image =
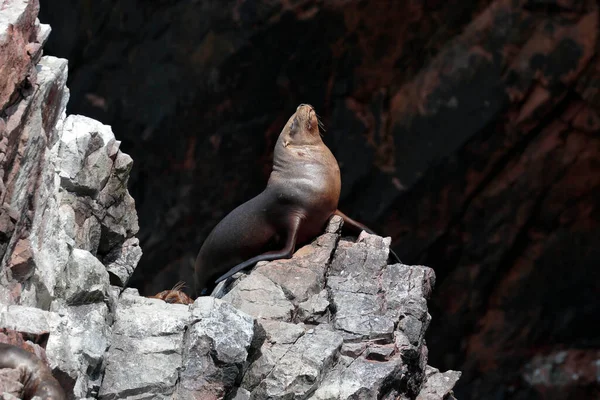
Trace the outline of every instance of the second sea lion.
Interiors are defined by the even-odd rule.
[[[285,125],[275,144],[273,166],[265,191],[237,207],[218,223],[205,240],[198,254],[195,264],[195,286],[197,295],[209,294],[217,283],[258,262],[292,257],[297,244],[305,243],[319,235],[332,215],[337,214],[343,218],[345,225],[357,231],[364,230],[370,233],[375,233],[337,210],[341,187],[340,170],[336,159],[322,140],[317,116],[312,106],[302,103]]]
[[[65,400],[66,398],[64,391],[42,360],[25,350],[11,344],[0,343],[0,369],[5,368],[17,369],[21,371],[21,381],[24,386],[23,391],[23,399],[30,399],[36,396],[44,400]]]

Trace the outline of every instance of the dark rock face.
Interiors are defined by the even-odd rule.
[[[579,398],[600,395],[598,379],[566,379],[559,384],[533,376],[532,369],[572,371],[549,360],[563,350],[585,364],[597,362],[600,334],[589,327],[599,314],[600,176],[599,10],[594,0],[364,1],[261,1],[145,2],[133,0],[83,2],[42,0],[40,19],[54,28],[47,47],[50,53],[70,59],[71,112],[87,115],[111,125],[136,163],[130,182],[140,217],[140,240],[145,254],[133,280],[148,295],[170,287],[181,279],[191,283],[192,261],[204,237],[225,213],[262,190],[269,172],[272,147],[284,121],[300,101],[315,105],[328,128],[324,138],[341,164],[343,187],[341,209],[393,238],[393,246],[404,262],[433,266],[439,284],[433,299],[433,319],[428,340],[433,365],[465,371],[457,390],[457,398]],[[7,211],[0,224],[9,227],[16,222]],[[312,299],[305,309],[319,309],[319,299]]]

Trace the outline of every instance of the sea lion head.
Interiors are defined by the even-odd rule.
[[[307,104],[300,104],[295,112],[287,122],[280,135],[281,144],[285,147],[292,146],[297,146],[321,144],[322,142],[319,129],[319,121],[316,113],[313,107]]]

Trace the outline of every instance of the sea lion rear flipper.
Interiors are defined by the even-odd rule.
[[[358,234],[363,230],[370,234],[377,234],[365,225],[358,222],[349,217],[339,210],[339,209],[335,211],[335,214],[343,218],[344,224],[345,225],[351,228]],[[401,263],[400,259],[394,251],[390,248],[389,250],[390,254],[395,260],[397,263]]]
[[[214,283],[218,283],[230,277],[236,273],[260,261],[270,261],[285,258],[291,258],[294,252],[296,243],[297,235],[300,224],[300,217],[294,217],[292,220],[290,225],[286,243],[283,249],[266,252],[257,256],[251,258],[237,265],[231,269],[225,274],[218,278]]]

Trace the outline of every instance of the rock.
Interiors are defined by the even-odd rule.
[[[102,301],[106,298],[109,285],[109,276],[103,264],[87,250],[73,249],[66,267],[66,272],[63,279],[57,286],[57,295],[69,304],[84,304]]]
[[[0,66],[0,111],[4,110],[8,103],[13,99],[18,87],[24,84],[29,74],[31,81],[35,81],[35,58],[28,54],[28,44],[40,44],[47,38],[47,25],[44,29],[41,36],[38,31],[40,27],[37,17],[39,10],[39,1],[25,1],[3,0],[0,3],[0,42],[0,60],[4,60]]]
[[[223,297],[223,300],[227,301],[237,308],[257,318],[264,318],[275,319],[285,321],[291,321],[294,308],[292,304],[287,298],[283,290],[267,277],[259,273],[255,273],[240,281],[234,288]]]
[[[60,162],[57,167],[62,187],[71,192],[87,195],[94,198],[107,183],[113,166],[113,162],[108,153],[107,149],[115,139],[110,127],[101,124],[96,121],[82,116],[75,115],[67,117],[63,129],[63,133],[59,138],[58,158]]]
[[[232,400],[249,400],[250,398],[250,392],[242,388],[238,388]]]
[[[3,310],[0,309],[0,328],[5,328],[24,333],[31,334],[42,334],[55,331],[60,323],[60,318],[58,314],[42,310],[38,308],[16,305],[12,305]]]
[[[423,388],[415,400],[450,400],[454,399],[453,392],[452,390],[459,379],[462,372],[454,371],[448,371],[442,374],[438,369],[428,366],[426,372],[426,376],[427,380],[424,384]]]
[[[240,379],[242,371],[254,334],[254,319],[221,300],[210,297],[202,297],[197,299],[191,307],[192,318],[193,322],[186,335],[184,346],[186,350],[183,360],[184,368],[180,376],[180,381],[175,395],[179,398],[192,398],[213,399],[221,398],[234,388],[236,381]]]
[[[50,148],[56,142],[57,131],[68,96],[66,85],[67,61],[49,57],[43,57],[37,67],[37,79],[36,90],[29,94],[21,101],[12,106],[7,111],[6,129],[3,133],[11,145],[7,147],[6,160],[11,160],[5,173],[3,201],[18,216],[6,250],[9,256],[19,239],[27,237],[30,244],[31,259],[35,266],[35,274],[19,284],[32,283],[22,286],[20,297],[22,304],[47,308],[52,300],[60,269],[55,265],[64,265],[68,258],[68,247],[69,239],[65,236],[58,220],[55,195],[59,188],[55,186],[53,161],[50,155]],[[13,277],[7,276],[4,288],[12,286]],[[13,294],[5,293],[4,297],[10,302],[14,302]]]
[[[12,253],[10,262],[9,263],[13,279],[20,281],[25,281],[33,275],[35,268],[35,263],[33,259],[33,255],[31,249],[31,242],[26,238],[18,240]]]
[[[249,275],[240,278],[223,299],[245,309],[256,317],[262,332],[259,351],[253,353],[242,381],[242,387],[250,393],[250,398],[304,398],[327,399],[376,398],[413,398],[417,396],[424,381],[427,353],[423,338],[430,320],[426,303],[435,281],[435,275],[431,269],[419,266],[387,265],[389,239],[363,233],[355,242],[346,239],[336,242],[339,235],[339,222],[333,217],[326,233],[294,255],[288,265],[299,265],[293,259],[317,252],[324,241],[333,245],[334,254],[322,258],[320,262],[329,267],[326,280],[313,281],[311,291],[284,290],[298,273],[294,268],[286,269],[277,261],[260,265]],[[293,305],[293,319],[289,319],[290,305],[280,312],[277,303],[266,299],[284,299],[284,293],[292,300],[283,303]],[[263,274],[277,274],[276,280],[282,287],[275,284]],[[302,299],[297,293],[307,294],[317,292],[298,304],[295,300]],[[317,347],[320,359],[312,353]],[[306,326],[299,321],[315,324]]]
[[[327,232],[319,237],[312,245],[305,246],[296,251],[294,258],[285,260],[278,260],[257,266],[255,270],[261,274],[267,277],[282,289],[288,298],[296,304],[307,301],[309,297],[319,293],[324,283],[326,267],[335,248],[339,236],[333,232]],[[330,222],[329,226],[334,227],[340,225],[341,217],[334,216],[334,221]],[[330,230],[334,228],[327,228]]]
[[[124,293],[118,304],[112,333],[111,346],[108,351],[106,366],[98,399],[114,399],[132,396],[169,396],[174,393],[182,362],[182,346],[185,330],[190,318],[188,306],[168,304],[160,300],[142,298],[132,294]]]
[[[274,399],[305,398],[313,392],[318,386],[322,376],[332,366],[336,359],[343,340],[339,333],[323,329],[320,329],[312,333],[307,333],[299,338],[288,350],[265,378],[252,393],[251,398],[269,398]]]
[[[142,251],[139,245],[139,239],[135,238],[129,238],[122,245],[114,248],[104,257],[103,261],[105,264],[111,278],[111,283],[123,287],[126,285],[142,255]]]
[[[46,352],[52,368],[61,372],[59,380],[63,388],[70,388],[76,398],[85,398],[97,396],[102,381],[107,351],[109,347],[111,338],[111,329],[107,322],[109,318],[109,308],[103,303],[69,306],[55,306],[54,311],[61,316],[63,322],[50,335],[46,348]]]
[[[75,219],[84,222],[76,229],[75,237],[80,238],[81,246],[91,246],[90,251],[94,254],[98,251],[103,254],[116,250],[128,239],[133,237],[139,230],[134,201],[127,191],[127,182],[132,163],[131,158],[118,150],[119,145],[109,127],[91,119],[81,116],[69,116],[66,120],[64,126],[65,133],[61,138],[58,148],[58,158],[62,160],[58,171],[61,181],[61,186],[71,194],[64,197],[76,210]],[[90,227],[94,235],[94,240],[85,240],[85,232],[90,232]],[[128,272],[121,270],[119,279],[128,279]]]
[[[323,290],[317,294],[311,296],[304,302],[298,304],[298,318],[306,322],[317,322],[321,317],[325,315],[330,305],[328,298],[328,294],[326,290]]]
[[[401,380],[401,376],[406,373],[406,368],[401,361],[397,360],[391,363],[378,363],[359,358],[344,366],[332,371],[326,378],[322,385],[311,398],[316,400],[351,399],[355,398],[368,399],[375,399],[381,396],[386,385],[394,386],[399,384]]]
[[[251,391],[255,389],[270,373],[284,355],[288,352],[290,348],[305,332],[304,327],[294,324],[275,320],[261,319],[257,321],[264,332],[265,336],[259,351],[260,357],[252,362],[245,374],[242,383],[242,387]]]
[[[367,234],[359,242],[353,243],[341,240],[333,259],[328,278],[328,284],[331,288],[331,301],[336,310],[334,326],[353,337],[370,339],[381,338],[391,339],[396,322],[385,314],[384,299],[378,295],[379,289],[379,277],[387,264],[388,252],[382,242],[380,247],[375,247],[368,243]]]

